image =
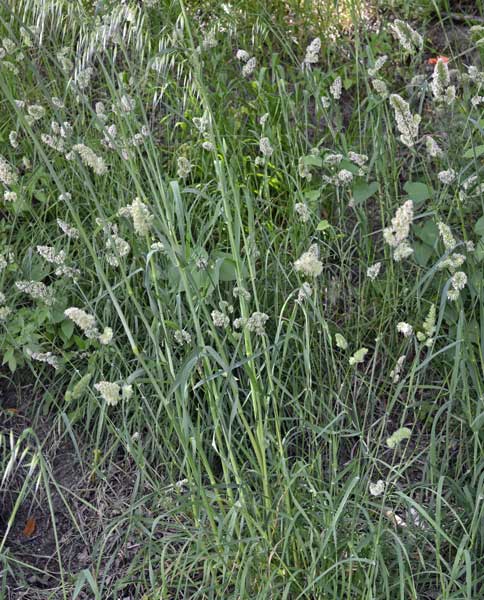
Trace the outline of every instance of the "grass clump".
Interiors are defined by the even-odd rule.
[[[271,13],[265,3],[104,2],[99,4],[25,0],[0,5],[0,85],[4,118],[0,143],[0,177],[2,189],[0,345],[4,363],[3,380],[31,384],[27,402],[4,407],[1,468],[4,483],[17,480],[18,495],[2,507],[7,525],[0,545],[3,590],[43,598],[338,598],[477,598],[483,583],[483,294],[482,115],[481,28],[461,26],[467,49],[438,58],[442,50],[426,37],[426,28],[372,8],[363,17],[361,3],[349,2],[332,16],[330,35],[314,16],[318,3],[288,4]],[[28,530],[14,539],[17,516],[39,519],[39,527],[54,531],[50,561],[29,563],[19,542],[30,543]],[[63,553],[70,530],[75,533],[76,557]],[[75,464],[67,484],[58,459]],[[428,16],[443,23],[438,8]]]

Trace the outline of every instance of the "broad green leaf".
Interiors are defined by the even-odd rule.
[[[372,182],[370,183],[362,182],[354,184],[352,192],[354,200],[358,203],[361,203],[365,201],[375,194],[379,190],[379,186],[378,182]]]
[[[218,276],[218,281],[234,281],[237,279],[237,275],[236,262],[230,255],[222,253],[218,253],[218,258],[216,262],[214,276]],[[247,276],[247,270],[242,264],[242,276],[245,277]]]
[[[404,189],[407,193],[410,199],[418,203],[423,202],[428,199],[432,197],[433,192],[432,188],[421,182],[408,182],[404,185]]]
[[[472,148],[467,151],[463,154],[463,158],[470,159],[477,157],[475,158],[482,156],[484,153],[484,145],[479,145],[477,146]]]
[[[475,224],[474,228],[474,232],[480,237],[484,237],[484,216],[481,216]]]
[[[317,190],[311,190],[304,192],[304,196],[308,201],[310,203],[315,202],[320,199],[321,191],[320,189]]]
[[[61,324],[61,330],[63,334],[66,341],[70,339],[73,334],[74,328],[74,324],[72,320],[66,319]]]
[[[484,259],[484,238],[481,238],[477,244],[476,247],[474,255],[475,259],[479,262],[482,262]]]
[[[414,231],[417,237],[423,242],[428,245],[433,247],[437,239],[439,234],[437,225],[432,220],[428,220],[424,225],[414,227]]]
[[[433,248],[426,244],[420,242],[416,242],[413,246],[414,250],[414,257],[417,263],[418,264],[423,267],[426,266],[431,257],[433,253]]]
[[[331,227],[330,223],[326,220],[321,220],[317,226],[317,231],[324,231],[330,228],[332,228]]]
[[[303,163],[307,166],[321,167],[322,165],[322,158],[318,156],[308,155],[302,158]]]

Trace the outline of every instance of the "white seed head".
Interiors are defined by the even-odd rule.
[[[338,100],[341,98],[342,90],[342,82],[341,77],[338,76],[333,82],[330,87],[330,93],[334,99]]]
[[[405,322],[399,322],[396,327],[397,331],[403,335],[404,337],[408,337],[412,336],[413,332],[413,327],[409,324]]]
[[[3,184],[7,186],[14,185],[18,180],[18,176],[15,168],[0,154],[0,180]]]
[[[316,277],[321,274],[323,267],[322,263],[319,259],[319,249],[317,244],[313,244],[308,251],[302,254],[300,258],[295,261],[294,265],[295,271],[301,272],[305,275],[309,277]]]
[[[98,337],[99,333],[96,327],[95,317],[87,313],[83,310],[75,307],[70,307],[64,311],[64,315],[71,320],[83,331],[87,338],[93,339]]]
[[[192,169],[192,165],[188,158],[184,157],[185,156],[180,156],[177,160],[177,173],[180,178],[186,178],[190,173]]]
[[[373,79],[371,82],[373,88],[378,95],[385,99],[388,97],[389,93],[387,85],[384,80],[378,79]]]
[[[121,388],[118,384],[105,381],[100,381],[93,386],[98,391],[101,396],[106,402],[109,406],[114,406],[119,403],[121,392]]]
[[[243,77],[249,77],[254,71],[257,65],[257,62],[255,57],[251,57],[246,63],[242,69],[242,73]]]
[[[273,153],[273,149],[268,138],[266,137],[262,137],[259,142],[259,148],[262,155],[268,158],[272,156]]]
[[[414,146],[418,138],[419,125],[421,120],[420,114],[411,115],[409,104],[405,101],[397,94],[392,94],[390,97],[390,103],[394,110],[397,129],[400,133],[400,139],[405,146],[410,147]]]
[[[212,321],[215,327],[225,328],[229,325],[230,321],[229,317],[227,316],[222,312],[217,310],[212,310],[211,314]]]
[[[108,327],[105,327],[102,334],[100,334],[98,338],[99,342],[103,345],[109,345],[113,338],[113,332],[112,328]]]
[[[242,49],[238,49],[236,55],[236,59],[240,61],[245,63],[249,60],[250,56],[248,52]]]
[[[44,302],[47,306],[53,305],[55,301],[52,288],[48,287],[44,283],[35,281],[18,281],[14,284],[18,290],[29,295],[34,299],[40,300]]]
[[[456,240],[452,234],[450,227],[446,224],[442,222],[438,222],[437,225],[440,236],[446,249],[446,250],[450,250],[454,249],[457,244]]]
[[[309,209],[305,203],[296,203],[294,207],[294,209],[297,215],[298,215],[301,222],[306,223],[310,220],[311,214]]]
[[[449,170],[445,170],[438,173],[438,178],[442,183],[446,185],[450,185],[455,179],[456,178],[456,174],[455,170],[451,169],[447,169]]]
[[[367,268],[367,277],[373,281],[377,278],[380,272],[381,268],[381,262],[377,262]]]
[[[371,495],[377,497],[383,494],[385,490],[385,483],[383,480],[379,480],[375,483],[370,482],[369,486],[369,490]]]
[[[252,332],[259,336],[264,335],[265,331],[265,325],[269,318],[267,314],[260,312],[254,312],[247,320],[245,325],[248,331]]]
[[[73,146],[73,151],[80,155],[82,163],[91,168],[96,175],[104,175],[107,171],[107,167],[102,157],[96,155],[94,151],[86,145],[82,144],[77,144]]]
[[[306,51],[305,57],[302,64],[302,69],[304,70],[308,68],[312,65],[317,63],[319,60],[319,56],[321,48],[321,41],[319,37],[313,39],[311,43],[307,46]]]
[[[423,47],[423,39],[418,32],[411,28],[409,24],[397,18],[389,27],[395,37],[406,51],[412,54],[419,50]]]

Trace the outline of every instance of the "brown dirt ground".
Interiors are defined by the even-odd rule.
[[[40,452],[49,475],[42,477],[38,468],[34,476],[28,479],[29,459],[15,461],[17,465],[7,481],[2,484],[0,478],[0,544],[6,535],[6,542],[0,554],[0,596],[3,600],[37,600],[63,598],[61,590],[62,580],[70,586],[76,574],[85,569],[96,569],[100,541],[104,539],[107,525],[128,506],[133,483],[133,469],[122,458],[120,464],[111,464],[103,482],[86,467],[92,460],[81,440],[76,440],[81,456],[81,463],[69,435],[54,421],[54,416],[29,417],[36,400],[32,385],[19,383],[23,378],[19,376],[16,383],[9,382],[7,378],[0,375],[0,434],[7,443],[0,447],[0,465],[4,466],[9,457],[9,436],[13,435],[14,443],[28,429],[34,433],[27,436],[21,448],[31,448],[31,453]],[[7,526],[25,480],[33,482],[19,506],[9,532]],[[25,531],[30,518],[35,521],[34,532]],[[91,598],[81,592],[78,599]]]

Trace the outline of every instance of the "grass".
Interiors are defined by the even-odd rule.
[[[281,599],[478,599],[484,578],[483,371],[484,320],[483,305],[482,104],[471,99],[481,94],[482,32],[449,20],[446,2],[415,3],[422,19],[412,25],[423,37],[423,47],[407,53],[389,30],[394,19],[412,17],[412,3],[386,3],[370,9],[353,0],[330,11],[330,3],[205,2],[101,3],[23,0],[0,3],[2,41],[0,154],[15,171],[1,165],[4,191],[1,229],[3,320],[0,324],[3,390],[0,470],[2,477],[1,593],[7,598]],[[374,89],[376,77],[422,118],[414,144],[402,144],[391,102]],[[412,254],[396,262],[385,229],[408,199],[414,203],[406,239]],[[436,100],[428,58],[446,54],[457,99],[448,104]],[[301,69],[308,44],[319,34],[322,43],[316,61]],[[255,68],[244,78],[238,48],[257,58]],[[321,273],[305,275],[296,262],[313,247],[320,253],[302,259]],[[455,272],[465,272],[465,285],[451,299]],[[428,135],[444,150],[438,158],[426,153]],[[437,223],[449,225],[454,241],[446,244]],[[376,75],[369,71],[383,53],[389,58]],[[413,326],[408,338],[396,329],[400,321]],[[90,317],[67,317],[66,309],[84,310]],[[366,271],[378,261],[382,269],[373,280]],[[35,534],[23,528],[30,517],[37,521]],[[364,347],[368,352],[355,364],[349,359]],[[449,168],[456,172],[450,184],[441,182]],[[58,219],[77,231],[67,236]],[[341,77],[341,98],[334,91]]]

